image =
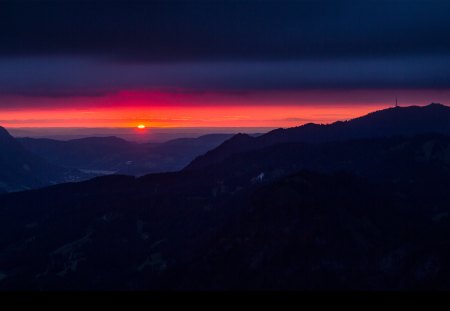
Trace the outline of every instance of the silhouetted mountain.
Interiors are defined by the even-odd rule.
[[[244,134],[238,134],[231,138],[215,149],[210,151],[194,160],[186,169],[194,169],[204,167],[222,161],[232,154],[262,148],[280,143],[295,142],[317,143],[376,137],[407,136],[430,133],[450,134],[450,107],[435,103],[422,107],[415,106],[405,107],[397,107],[374,112],[362,117],[356,118],[349,121],[340,121],[328,125],[308,124],[292,128],[274,130],[266,134],[254,138]]]
[[[182,169],[196,157],[217,146],[232,135],[228,134],[213,134],[194,138],[177,139],[163,143],[152,143],[142,144],[132,143],[116,137],[96,137],[62,141],[47,139],[19,138],[20,143],[27,149],[51,162],[61,166],[80,169],[105,174],[111,173],[128,174],[139,176],[154,172],[175,171]]]
[[[146,154],[146,158],[137,159],[136,163],[132,163],[130,167],[125,170],[120,170],[119,173],[138,175],[138,176],[146,174],[144,173],[162,172],[177,171],[182,169],[187,166],[190,162],[198,156],[218,146],[227,139],[233,136],[232,134],[209,134],[194,138],[181,138],[168,141],[163,143],[150,145],[150,149]]]
[[[113,137],[93,137],[89,138],[78,139],[67,141],[61,141],[50,139],[20,138],[17,139],[25,148],[51,162],[62,166],[85,169],[91,169],[106,170],[107,165],[104,163],[109,163],[114,157],[126,151],[130,151],[135,145],[119,138]]]
[[[41,187],[63,182],[74,181],[87,177],[83,174],[75,170],[64,169],[49,163],[37,156],[24,149],[4,128],[0,127],[0,191],[15,191]]]
[[[0,289],[309,289],[450,289],[450,279],[448,238],[450,234],[450,191],[450,136],[430,135],[407,138],[400,137],[364,139],[320,144],[286,143],[234,155],[216,165],[173,173],[153,174],[138,178],[126,176],[106,176],[79,183],[63,184],[43,189],[0,196]],[[305,167],[322,173],[304,172]]]

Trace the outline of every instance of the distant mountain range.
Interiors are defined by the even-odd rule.
[[[65,290],[75,289],[94,290],[159,290],[350,289],[369,290],[450,289],[450,191],[450,136],[443,121],[449,117],[449,108],[438,104],[425,107],[393,108],[346,122],[273,131],[259,138],[237,135],[195,161],[188,168],[178,172],[151,174],[140,177],[117,175],[99,177],[83,182],[62,184],[38,190],[19,192],[0,196],[0,289]],[[330,129],[351,126],[357,135],[342,129],[342,136],[333,136]],[[314,139],[302,139],[303,132],[311,128],[319,129]]]
[[[224,141],[232,136],[232,134],[212,134],[193,138],[182,138],[168,141],[164,143],[148,143],[142,144],[134,143],[115,137],[94,137],[62,141],[50,139],[22,138],[17,139],[26,149],[54,164],[65,167],[78,169],[99,174],[126,174],[139,176],[155,172],[177,171],[189,164],[194,158],[219,145]]]

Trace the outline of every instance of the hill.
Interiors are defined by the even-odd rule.
[[[196,169],[217,163],[225,159],[232,154],[267,147],[275,144],[293,142],[319,143],[351,140],[353,139],[400,136],[406,137],[426,133],[450,134],[450,107],[434,103],[427,106],[396,107],[374,112],[364,116],[347,121],[339,121],[328,125],[308,124],[292,128],[274,130],[258,137],[253,137],[243,134],[237,134],[216,148],[197,158],[185,169]]]

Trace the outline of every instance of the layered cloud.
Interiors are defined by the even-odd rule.
[[[12,2],[5,1],[0,4],[0,93],[4,95],[47,96],[99,96],[124,90],[159,90],[171,92],[246,92],[262,90],[273,90],[382,88],[450,88],[450,81],[447,72],[450,67],[450,27],[447,14],[450,10],[450,3],[445,1],[183,1],[120,2],[116,1],[80,1]]]
[[[191,62],[130,64],[100,61],[88,59],[60,57],[0,59],[0,94],[7,95],[58,97],[91,96],[101,96],[125,90],[158,91],[175,94],[204,94],[215,93],[233,94],[237,96],[260,91],[293,91],[319,89],[450,89],[450,77],[448,73],[450,66],[450,56],[428,56],[357,59],[308,60],[259,62],[253,61]]]

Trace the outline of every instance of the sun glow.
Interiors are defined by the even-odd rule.
[[[147,127],[143,124],[140,124],[136,127],[139,129],[144,129]]]

